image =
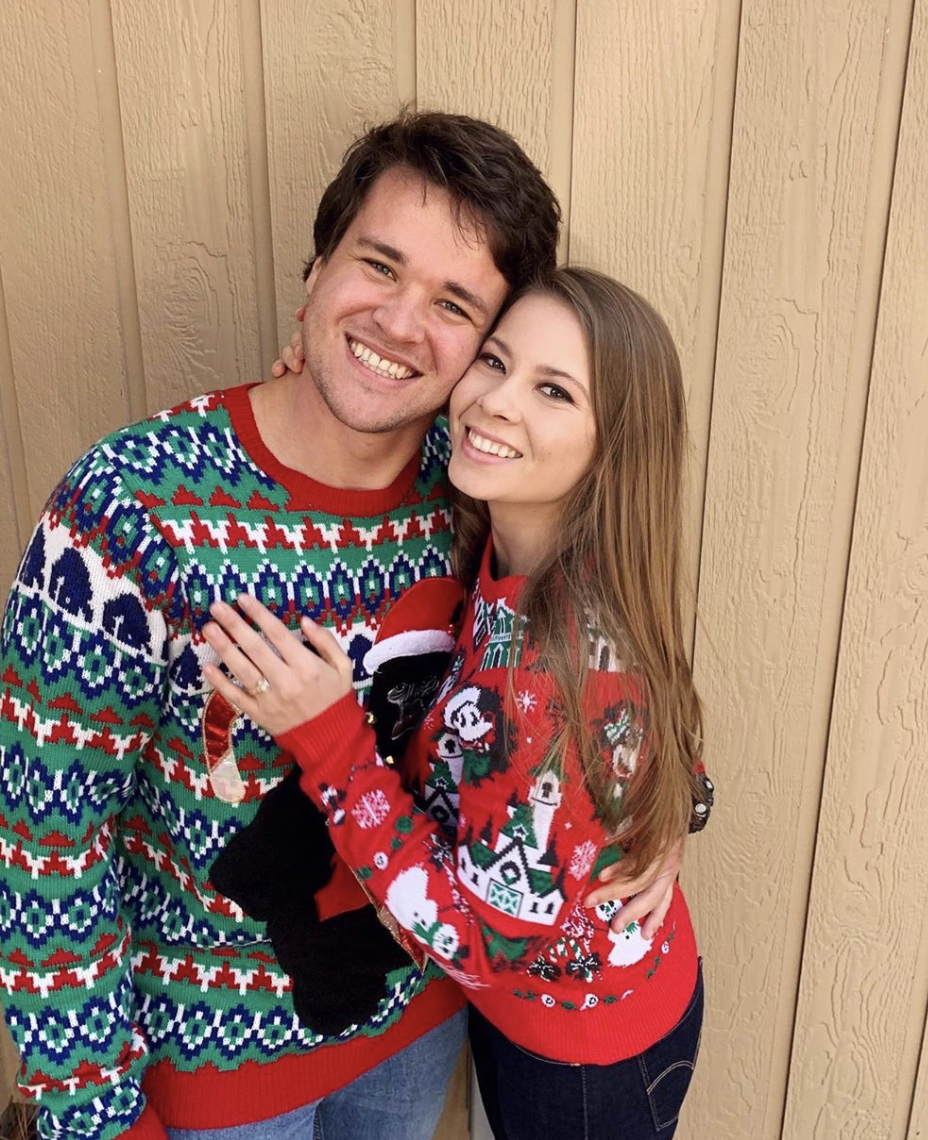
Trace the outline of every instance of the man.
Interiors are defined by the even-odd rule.
[[[369,1021],[333,1038],[315,1034],[295,1019],[287,979],[261,928],[211,887],[208,869],[231,837],[253,819],[262,796],[285,774],[277,747],[244,717],[231,721],[211,699],[200,668],[211,655],[201,635],[211,601],[247,590],[295,623],[303,611],[331,626],[354,661],[358,697],[369,688],[362,660],[391,601],[418,577],[448,573],[450,518],[444,481],[448,437],[434,418],[512,289],[553,265],[560,212],[548,186],[511,138],[492,126],[455,115],[404,115],[356,141],[319,204],[303,325],[306,374],[210,394],[108,436],[78,461],[53,493],[23,559],[4,616],[0,678],[0,962],[5,1014],[23,1058],[21,1087],[39,1099],[39,1135],[91,1140],[263,1136],[272,1124],[283,1134],[348,1138],[431,1137],[463,1035],[460,994],[432,968],[423,976],[411,964],[385,978],[384,998]]]

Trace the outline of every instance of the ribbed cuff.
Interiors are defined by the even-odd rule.
[[[364,710],[359,706],[354,693],[350,692],[318,716],[277,737],[278,744],[293,755],[308,781],[300,781],[305,790],[307,782],[326,781],[344,782],[351,764],[366,757],[372,758],[376,750],[376,738],[372,727],[366,722]]]
[[[165,1128],[157,1114],[147,1102],[142,1112],[130,1129],[123,1133],[120,1140],[168,1140]]]

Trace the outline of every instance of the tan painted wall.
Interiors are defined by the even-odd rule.
[[[700,616],[694,628],[695,671],[709,712],[709,765],[721,793],[710,831],[690,843],[686,879],[706,959],[709,998],[702,1056],[680,1135],[685,1140],[911,1140],[928,1135],[928,767],[928,0],[371,0],[33,0],[0,8],[0,479],[0,591],[5,590],[37,510],[68,461],[108,428],[195,392],[264,374],[291,326],[315,202],[355,130],[407,101],[486,116],[513,130],[549,177],[565,208],[564,257],[604,268],[648,294],[671,321],[686,367],[692,432],[690,562]],[[447,1140],[467,1135],[462,1072],[440,1133]]]

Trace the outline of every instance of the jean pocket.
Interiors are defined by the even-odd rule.
[[[702,964],[700,960],[694,993],[686,1010],[678,1023],[667,1035],[637,1058],[645,1087],[655,1129],[659,1131],[670,1127],[676,1123],[689,1086],[699,1051],[703,1014],[703,989]]]

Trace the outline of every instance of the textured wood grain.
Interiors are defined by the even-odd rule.
[[[921,1055],[917,1077],[912,1098],[911,1115],[905,1140],[928,1140],[928,1018],[923,1030]],[[899,1088],[897,1095],[901,1097],[905,1095],[905,1089]]]
[[[408,69],[404,69],[402,87],[397,79],[396,54],[414,52],[414,43],[398,40],[393,5],[373,0],[279,0],[261,6],[271,207],[280,344],[288,341],[294,329],[293,310],[303,301],[302,264],[312,250],[312,228],[319,197],[339,167],[344,150],[366,125],[391,118],[408,92]],[[404,19],[401,25],[411,33],[414,27]]]
[[[783,1140],[865,1140],[905,1140],[928,1002],[928,724],[928,336],[928,40],[928,4],[917,3],[900,133],[844,616],[810,902]]]
[[[419,107],[462,113],[487,120],[512,133],[543,173],[549,176],[553,157],[552,118],[553,42],[555,0],[476,0],[465,7],[451,0],[420,0],[417,6],[417,95]]]
[[[0,246],[13,378],[26,464],[30,520],[35,515],[66,466],[92,441],[127,418],[127,402],[118,303],[95,76],[96,59],[87,7],[62,0],[44,0],[41,4],[3,5],[0,39],[0,105],[3,109],[2,158],[0,165]]]
[[[5,600],[18,564],[23,545],[19,535],[12,495],[0,494],[0,605]],[[12,488],[13,480],[10,459],[5,441],[6,431],[0,434],[0,444],[2,448],[0,455],[0,484],[5,488]]]
[[[0,497],[0,603],[5,598],[13,577],[25,539],[26,520],[30,515],[28,507],[26,471],[15,391],[10,340],[2,284],[2,266],[0,266],[0,486],[4,489]]]
[[[666,318],[678,346],[686,383],[691,445],[687,539],[689,580],[696,582],[717,331],[737,42],[737,6],[719,0],[695,5],[685,0],[656,4],[648,0],[631,0],[622,4],[580,3],[578,7],[570,260],[605,270],[644,294]]]
[[[258,316],[243,94],[241,27],[236,0],[179,0],[170,4],[151,5],[122,3],[113,5],[113,31],[117,61],[148,408],[166,407],[197,393],[259,377]]]
[[[698,1134],[733,1140],[779,1138],[826,738],[855,489],[855,472],[875,319],[875,297],[860,276],[866,266],[876,282],[887,206],[877,188],[889,184],[891,157],[876,129],[883,95],[899,105],[900,76],[884,68],[884,46],[899,30],[900,9],[887,1],[847,0],[827,6],[746,0],[742,13],[717,368],[714,392],[699,597],[702,625],[696,632],[696,677],[708,710],[708,761],[721,793],[707,842],[690,844],[699,884],[698,910],[709,985],[705,1070],[691,1107]]]

